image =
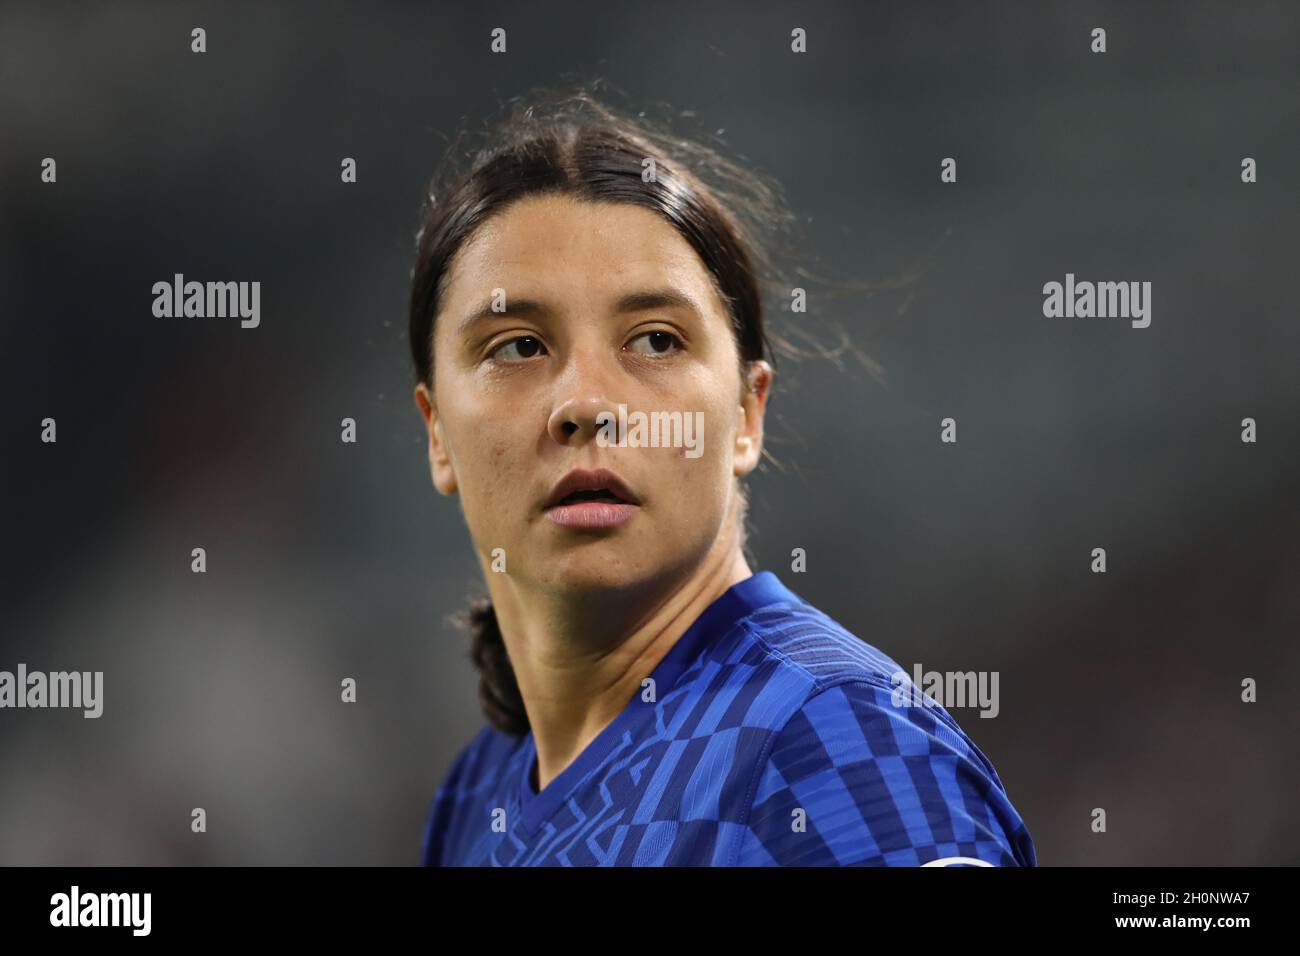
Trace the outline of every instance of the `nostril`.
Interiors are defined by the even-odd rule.
[[[566,436],[571,435],[578,429],[578,425],[574,422],[570,421],[566,421],[562,426]]]

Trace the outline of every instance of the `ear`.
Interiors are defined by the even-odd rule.
[[[766,361],[760,359],[748,363],[740,401],[740,421],[735,440],[733,473],[738,476],[747,475],[756,467],[761,457],[764,419],[767,401],[774,375],[772,368]]]
[[[456,493],[458,489],[451,454],[443,432],[442,422],[432,395],[424,383],[416,385],[414,396],[417,406],[425,422],[428,438],[428,454],[433,484],[440,494],[449,495]]]

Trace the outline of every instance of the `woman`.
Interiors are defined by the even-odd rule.
[[[781,221],[775,190],[706,147],[627,118],[580,92],[518,107],[464,171],[434,186],[423,216],[410,303],[410,337],[433,482],[440,494],[457,495],[491,596],[468,615],[487,726],[461,751],[434,798],[423,841],[426,865],[947,865],[1035,865],[1034,845],[990,763],[942,708],[896,706],[898,664],[795,595],[771,570],[754,573],[745,549],[745,478],[759,462],[774,359],[762,315],[763,252],[756,227]]]

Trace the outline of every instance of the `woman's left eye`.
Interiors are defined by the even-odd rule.
[[[642,334],[635,337],[632,342],[646,341],[649,347],[647,351],[634,348],[633,351],[638,351],[644,354],[658,355],[669,354],[673,347],[681,348],[682,344],[679,338],[672,333],[665,330],[654,330]]]

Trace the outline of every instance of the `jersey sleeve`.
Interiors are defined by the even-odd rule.
[[[431,802],[423,831],[421,855],[421,865],[427,867],[439,867],[444,865],[444,850],[453,812],[456,808],[463,769],[480,738],[476,739],[460,751],[445,774]]]
[[[441,866],[443,838],[447,828],[447,821],[450,813],[452,790],[445,784],[438,788],[430,805],[423,831],[420,862],[423,867],[432,867]]]
[[[896,704],[891,687],[857,679],[814,692],[775,735],[768,758],[760,765],[749,814],[740,834],[736,866],[892,865],[896,866],[951,865],[1035,866],[1037,861],[1029,833],[988,760],[940,707]]]

